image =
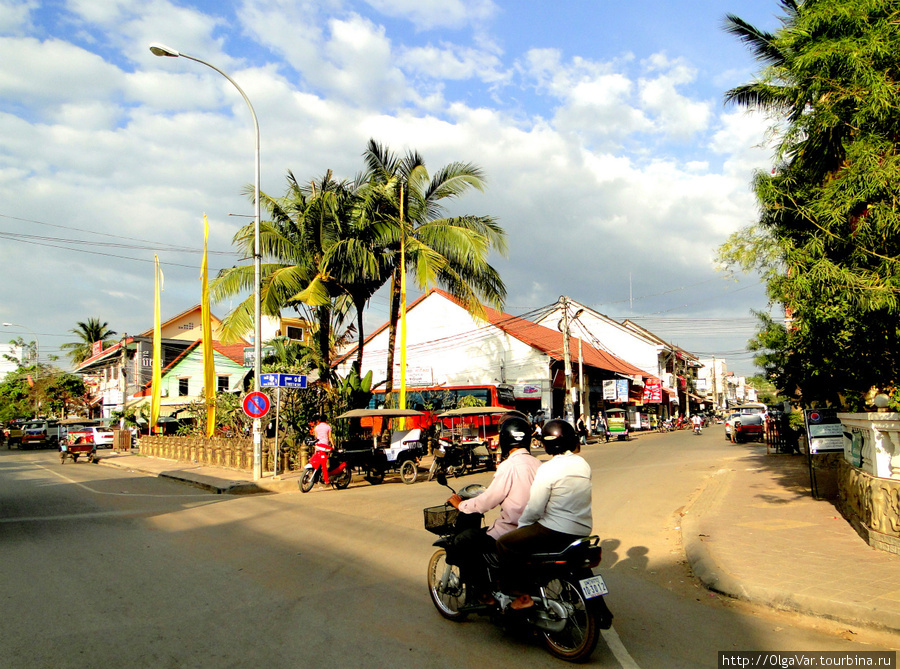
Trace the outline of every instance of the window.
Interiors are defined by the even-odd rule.
[[[187,396],[189,389],[189,378],[178,378],[178,392],[179,396]]]
[[[286,326],[287,338],[292,340],[303,341],[304,337],[304,332],[302,327],[290,326]]]
[[[226,374],[226,376],[217,376],[217,392],[227,392],[229,389],[229,378]]]

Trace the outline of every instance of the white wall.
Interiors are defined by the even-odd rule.
[[[407,312],[407,367],[429,368],[432,373],[432,385],[474,385],[496,383],[540,383],[547,388],[546,397],[541,397],[545,406],[551,406],[549,384],[549,360],[548,356],[484,321],[477,321],[464,309],[438,293],[432,293]],[[385,380],[388,334],[386,328],[365,344],[362,368],[363,374],[373,369],[373,384]],[[396,370],[400,360],[400,339],[398,326],[395,359],[395,388],[399,381]],[[336,369],[340,375],[346,374],[355,358],[355,353]]]

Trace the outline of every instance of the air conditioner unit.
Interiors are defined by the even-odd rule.
[[[162,388],[160,393],[161,397],[167,397],[169,396],[169,392],[168,389],[164,388]]]

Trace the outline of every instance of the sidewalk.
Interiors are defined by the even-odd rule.
[[[817,501],[811,497],[806,456],[766,455],[764,447],[743,444],[745,456],[713,475],[683,513],[681,528],[684,550],[695,574],[709,589],[740,599],[780,609],[787,609],[857,625],[900,631],[900,557],[868,547],[829,501]]]
[[[136,451],[126,452],[98,451],[97,460],[100,464],[183,482],[220,494],[249,494],[271,492],[275,493],[298,491],[301,472],[295,471],[287,472],[274,479],[271,472],[265,472],[259,481],[253,481],[252,473],[230,469],[209,466],[193,465],[173,460],[138,455]]]

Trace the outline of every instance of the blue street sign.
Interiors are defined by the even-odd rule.
[[[260,375],[260,386],[264,388],[274,388],[278,387],[297,388],[307,388],[307,375],[285,374],[270,373]]]
[[[260,374],[260,386],[267,388],[274,388],[279,386],[279,380],[280,374],[268,374]]]
[[[307,378],[305,375],[281,374],[279,380],[279,387],[296,388],[307,388]]]

